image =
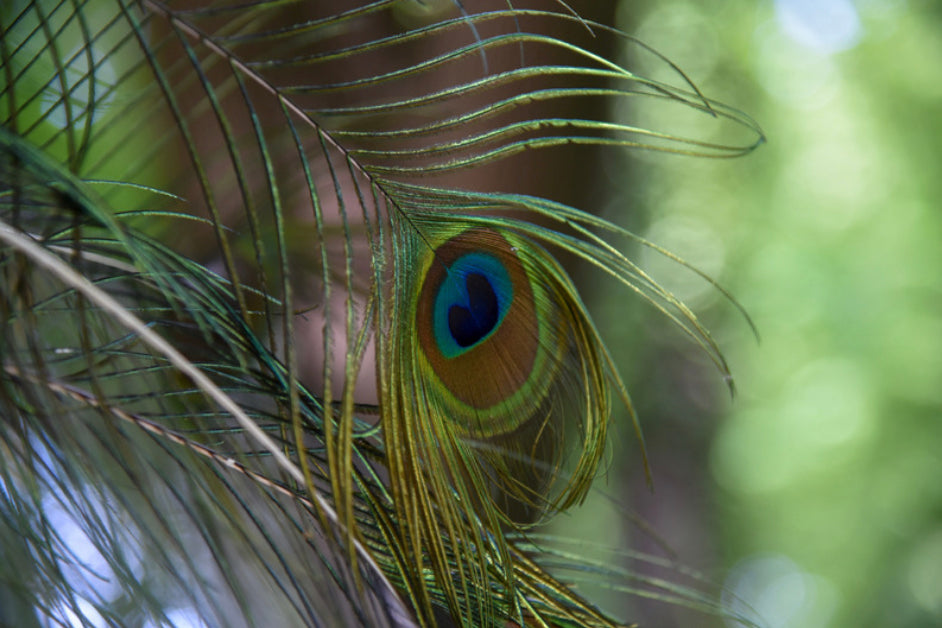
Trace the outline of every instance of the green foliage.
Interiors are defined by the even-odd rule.
[[[754,318],[763,338],[758,345],[716,297],[652,257],[641,264],[696,309],[726,351],[740,394],[728,404],[710,372],[666,333],[647,351],[668,375],[650,379],[651,361],[636,373],[622,369],[643,418],[658,490],[651,501],[666,520],[685,519],[685,528],[669,538],[697,539],[675,545],[682,556],[706,556],[699,564],[733,572],[725,584],[752,603],[769,624],[786,627],[942,626],[940,574],[942,399],[942,341],[939,290],[940,183],[936,165],[942,151],[939,115],[942,42],[938,2],[659,1],[622,3],[634,35],[656,42],[709,93],[722,93],[761,120],[770,142],[750,159],[734,164],[699,159],[671,169],[654,162],[632,164],[645,186],[638,201],[652,212],[638,232],[672,249],[729,286]],[[706,508],[693,514],[685,502],[669,506],[671,472],[695,485],[678,499],[699,495]],[[614,355],[628,353],[640,344],[607,336]],[[656,330],[656,322],[642,317],[640,323]]]

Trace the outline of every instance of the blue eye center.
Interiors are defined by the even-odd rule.
[[[493,288],[485,275],[478,273],[469,273],[466,278],[466,287],[468,298],[468,305],[453,304],[449,307],[448,316],[448,322],[450,333],[457,344],[462,348],[474,345],[487,335],[497,324],[499,316],[498,300]]]
[[[502,262],[496,257],[487,253],[473,252],[460,256],[447,269],[436,294],[433,310],[433,325],[434,335],[440,351],[447,358],[457,357],[485,340],[497,330],[513,299],[513,286],[507,270]]]

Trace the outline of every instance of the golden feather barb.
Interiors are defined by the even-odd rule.
[[[504,165],[531,161],[535,148],[610,146],[724,157],[748,153],[763,137],[751,119],[700,94],[676,68],[677,86],[644,78],[613,62],[604,46],[641,45],[613,28],[574,15],[561,2],[534,9],[466,2],[438,3],[439,12],[413,12],[422,3],[378,0],[336,9],[333,3],[90,0],[86,3],[16,0],[4,4],[0,23],[0,506],[0,625],[72,624],[347,625],[434,625],[447,616],[460,625],[618,625],[552,573],[597,573],[622,591],[722,613],[720,606],[662,581],[643,581],[542,548],[532,529],[585,497],[601,461],[613,397],[631,411],[630,401],[575,286],[554,255],[563,253],[585,261],[655,305],[705,348],[724,373],[723,357],[695,316],[608,241],[635,236],[570,206],[523,193],[494,193]],[[722,144],[579,114],[615,99],[704,113],[751,134],[741,143]]]

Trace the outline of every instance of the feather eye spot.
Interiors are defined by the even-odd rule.
[[[456,304],[449,307],[448,317],[449,331],[459,346],[468,347],[473,345],[485,338],[496,325],[498,318],[498,300],[493,288],[485,275],[478,273],[470,273],[465,280],[470,303],[466,306]]]
[[[482,412],[505,415],[504,403],[528,387],[537,362],[540,347],[536,305],[531,280],[524,262],[503,234],[489,228],[471,228],[440,243],[426,262],[415,314],[415,329],[420,349],[428,363],[430,374],[441,386],[447,397],[480,417]]]
[[[500,325],[513,299],[513,286],[506,267],[498,258],[488,253],[474,251],[463,255],[444,268],[434,301],[432,321],[436,342],[443,355],[451,360],[490,338]]]

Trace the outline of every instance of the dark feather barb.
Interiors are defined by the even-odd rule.
[[[723,614],[696,589],[648,579],[576,558],[535,534],[537,524],[584,500],[600,467],[612,403],[625,404],[641,437],[630,399],[576,287],[554,255],[560,251],[584,260],[652,303],[704,348],[724,374],[729,373],[719,348],[694,314],[607,239],[634,236],[581,210],[526,194],[497,193],[478,173],[538,149],[579,144],[722,156],[745,154],[763,140],[748,116],[706,98],[669,60],[609,26],[581,18],[562,1],[539,10],[463,2],[436,22],[405,28],[395,25],[396,2],[365,2],[335,12],[328,3],[88,0],[84,2],[15,1],[0,20],[0,624],[142,624],[199,618],[210,625],[432,625],[449,620],[462,625],[612,626],[621,623],[578,594],[573,581],[600,577],[622,592]],[[626,98],[656,107],[671,103],[731,124],[752,135],[725,143],[574,113],[576,105]],[[605,38],[643,47],[676,75],[679,86],[654,81],[624,69],[599,48]]]

